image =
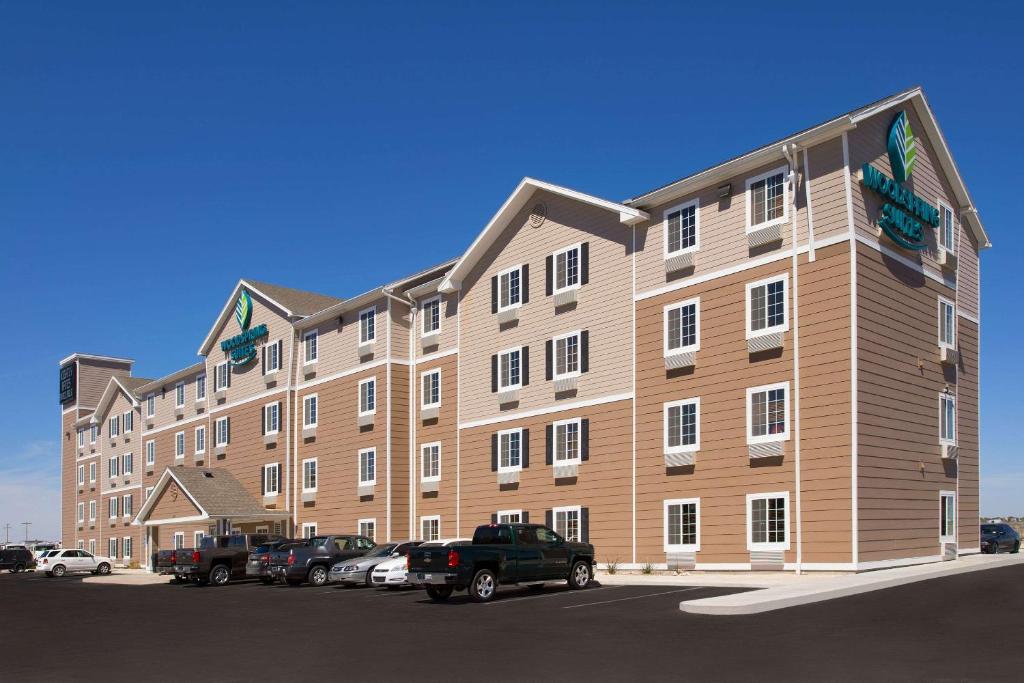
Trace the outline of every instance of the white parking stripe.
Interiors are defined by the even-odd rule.
[[[539,594],[521,597],[514,597],[495,600],[484,604],[490,605],[503,604],[529,600],[562,596],[567,595],[579,595],[578,591],[564,590],[563,591]],[[608,587],[593,588],[588,590],[587,592],[606,590],[624,587],[622,586],[606,586]]]
[[[603,601],[588,603],[566,606],[562,609],[567,609],[604,604],[637,599],[652,597],[676,593],[686,592],[700,589],[701,587],[691,587],[689,588],[641,595]]]

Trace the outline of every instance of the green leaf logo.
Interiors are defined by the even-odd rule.
[[[890,127],[887,147],[891,166],[894,179],[899,183],[904,183],[911,175],[917,159],[916,142],[907,116],[905,111],[900,111],[894,119]]]
[[[243,289],[236,303],[235,312],[235,316],[241,330],[244,331],[248,329],[250,324],[253,306],[251,298],[248,292]]]

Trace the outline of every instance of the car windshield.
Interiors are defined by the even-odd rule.
[[[57,555],[61,551],[57,550],[50,550],[45,553],[44,557],[51,557]]]
[[[999,532],[999,527],[996,525],[981,525],[981,532],[985,534],[993,534]]]
[[[371,552],[366,555],[369,557],[386,557],[390,556],[397,546],[397,544],[385,544],[375,547]]]

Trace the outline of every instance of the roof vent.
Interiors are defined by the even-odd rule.
[[[536,228],[540,227],[545,221],[547,209],[546,205],[542,202],[535,204],[530,213],[529,220],[531,227]]]

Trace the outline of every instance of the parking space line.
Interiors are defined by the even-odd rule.
[[[671,594],[697,590],[704,587],[697,586],[683,589],[633,596],[596,602],[565,606],[561,607],[564,609],[569,609],[625,601]]]
[[[563,591],[518,597],[514,597],[499,599],[484,604],[488,605],[496,605],[529,600],[562,596],[567,595],[579,595],[578,591],[564,590]],[[620,588],[624,586],[606,586],[608,587],[592,588],[588,592]]]

